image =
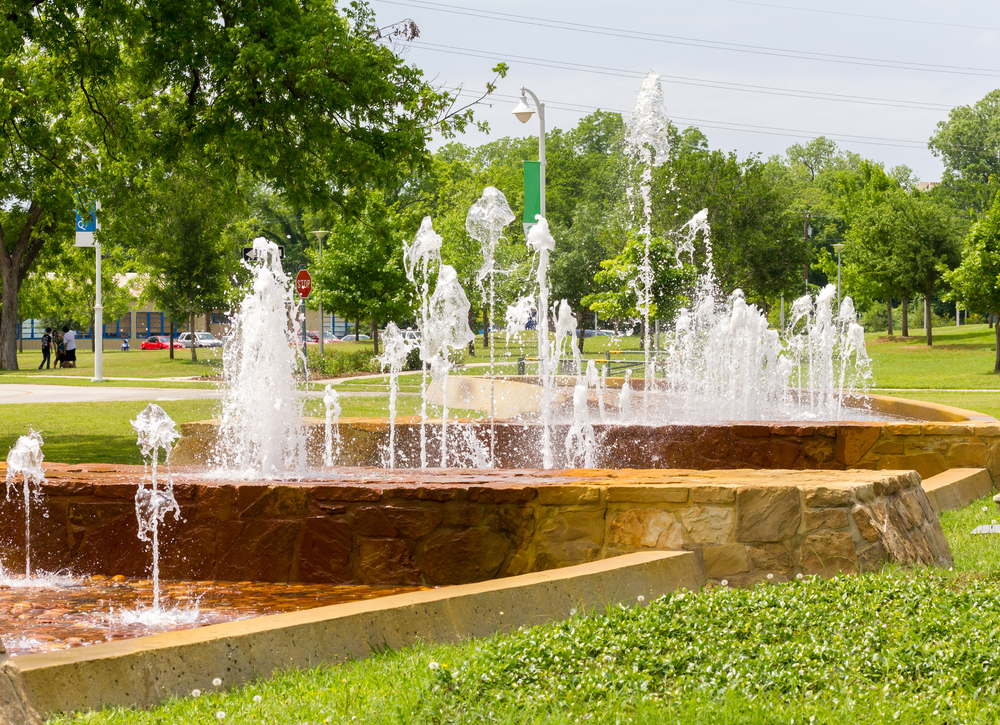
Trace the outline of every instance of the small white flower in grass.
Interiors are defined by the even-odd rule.
[[[801,573],[796,574],[796,580],[802,580],[803,578],[803,574]]]
[[[224,720],[226,716],[226,712],[221,710],[216,712],[216,717],[219,721]]]
[[[573,607],[570,611],[570,616],[576,616],[576,609],[574,608]]]
[[[773,573],[768,573],[767,575],[767,579],[769,580],[773,580],[774,576]]]
[[[221,678],[216,677],[218,678],[214,678],[212,682],[213,686],[217,687],[221,686],[222,682]]]
[[[987,512],[988,508],[985,506],[982,507],[982,512]]]
[[[259,695],[256,695],[252,698],[254,703],[259,704],[262,702],[262,696],[258,694]]]
[[[640,603],[644,602],[645,599],[643,595],[639,595],[636,600]]]
[[[435,671],[439,669],[440,665],[436,661],[432,661],[428,664],[430,669]]]
[[[191,695],[192,697],[196,698],[200,697],[201,693],[202,692],[198,689],[194,689],[193,691],[192,689]]]
[[[724,579],[721,581],[721,585],[724,586],[728,586],[728,580]]]

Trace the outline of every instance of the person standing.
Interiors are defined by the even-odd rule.
[[[63,339],[65,347],[65,355],[63,363],[63,367],[67,367],[76,368],[76,333],[67,326],[63,326]]]
[[[42,337],[41,342],[42,361],[38,367],[39,371],[44,367],[49,370],[51,366],[51,354],[52,330],[50,327],[46,327],[45,332]]]
[[[63,340],[63,335],[60,331],[55,333],[56,357],[56,368],[62,368],[65,360],[65,344]]]

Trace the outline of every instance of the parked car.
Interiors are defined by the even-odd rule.
[[[218,347],[222,347],[223,343],[211,333],[207,332],[195,332],[194,344],[196,348],[201,347],[207,347],[211,348]],[[183,332],[177,337],[177,341],[185,348],[190,348],[191,344],[192,336],[191,332]]]
[[[349,342],[366,341],[371,340],[370,336],[363,334],[358,335],[350,334],[351,335],[346,335],[339,339],[342,342]]]
[[[142,350],[153,350],[170,349],[169,336],[150,336],[149,338],[142,342],[141,347]],[[184,348],[184,345],[179,342],[175,339],[173,346],[175,349]]]
[[[306,331],[306,344],[319,344],[319,331]],[[334,336],[325,336],[323,340],[324,344],[329,344],[339,342],[341,341]]]
[[[613,337],[615,334],[613,330],[608,330],[600,329],[596,331],[592,329],[585,329],[584,334],[585,338],[596,337]]]

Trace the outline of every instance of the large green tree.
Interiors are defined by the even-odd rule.
[[[45,244],[67,224],[74,189],[98,190],[104,181],[142,176],[157,160],[172,161],[195,149],[211,164],[283,192],[290,205],[360,214],[372,189],[393,188],[427,160],[426,141],[432,125],[446,133],[461,129],[472,119],[468,110],[454,109],[454,96],[434,90],[385,43],[368,7],[359,1],[339,12],[333,0],[256,0],[233,4],[193,3],[188,0],[142,0],[126,3],[11,0],[0,19],[0,141],[0,191],[5,199],[0,264],[3,310],[0,319],[0,367],[16,367],[14,344],[19,289]],[[78,173],[83,140],[97,145],[103,172],[93,183]]]
[[[973,105],[959,106],[950,111],[948,120],[938,123],[936,131],[929,141],[929,149],[943,160],[945,170],[943,185],[958,206],[980,211],[988,204],[996,189],[996,181],[1000,176],[1000,89],[992,91]]]
[[[944,278],[951,287],[949,297],[962,303],[966,309],[984,311],[1000,317],[1000,195],[998,195],[982,218],[974,224],[964,241],[962,260],[958,267],[945,273]],[[1000,324],[994,325],[996,350],[994,372],[1000,374]]]

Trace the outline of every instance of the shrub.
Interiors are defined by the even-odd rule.
[[[321,358],[318,347],[312,346],[307,351],[307,363],[310,374],[325,377],[335,377],[358,372],[378,372],[378,362],[371,351],[363,350],[347,352],[326,348]]]

